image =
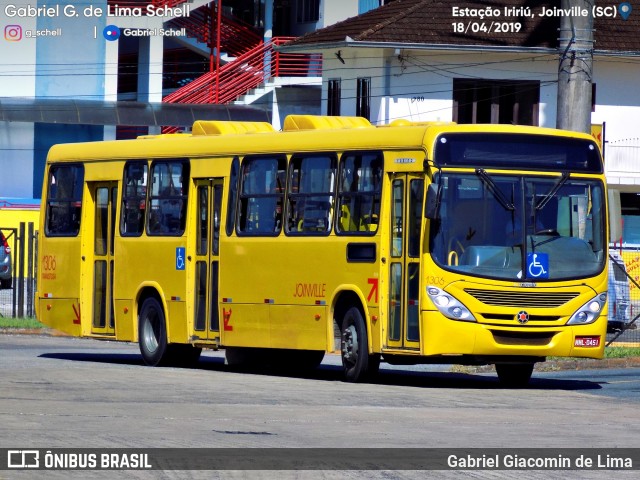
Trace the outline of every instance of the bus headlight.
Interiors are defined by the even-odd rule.
[[[434,305],[445,317],[456,320],[471,321],[475,322],[476,320],[470,311],[460,302],[453,296],[438,288],[433,286],[428,286],[426,290]]]
[[[577,325],[593,323],[600,315],[606,302],[607,297],[607,293],[604,292],[595,297],[584,305],[573,314],[567,323],[567,325]]]

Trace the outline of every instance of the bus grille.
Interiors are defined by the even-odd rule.
[[[576,292],[566,292],[556,293],[540,291],[535,292],[531,291],[524,292],[475,289],[468,288],[463,290],[481,302],[488,305],[521,308],[546,308],[559,307],[577,297],[580,294]]]
[[[549,345],[554,337],[558,332],[529,332],[525,333],[521,332],[511,332],[492,330],[491,332],[496,343],[504,345],[516,345],[539,346]]]

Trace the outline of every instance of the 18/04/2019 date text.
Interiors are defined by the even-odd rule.
[[[517,22],[456,22],[452,23],[453,33],[516,33],[520,31],[522,27],[521,23]]]

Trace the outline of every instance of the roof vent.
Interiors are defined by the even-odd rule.
[[[282,131],[310,130],[342,129],[343,128],[373,128],[370,122],[366,119],[362,117],[325,116],[306,115],[288,115],[285,119]]]
[[[192,134],[194,136],[221,135],[238,134],[263,133],[273,132],[275,131],[272,125],[267,122],[253,122],[231,121],[197,121],[193,123]]]

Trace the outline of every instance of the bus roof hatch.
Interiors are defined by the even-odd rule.
[[[275,131],[272,125],[267,122],[254,122],[232,121],[204,121],[195,121],[192,128],[192,136],[215,135],[239,134],[254,133],[266,133]]]
[[[371,123],[366,119],[362,117],[319,116],[313,115],[290,115],[285,118],[283,127],[283,131],[308,130],[332,129],[347,128],[359,128],[372,127]]]

